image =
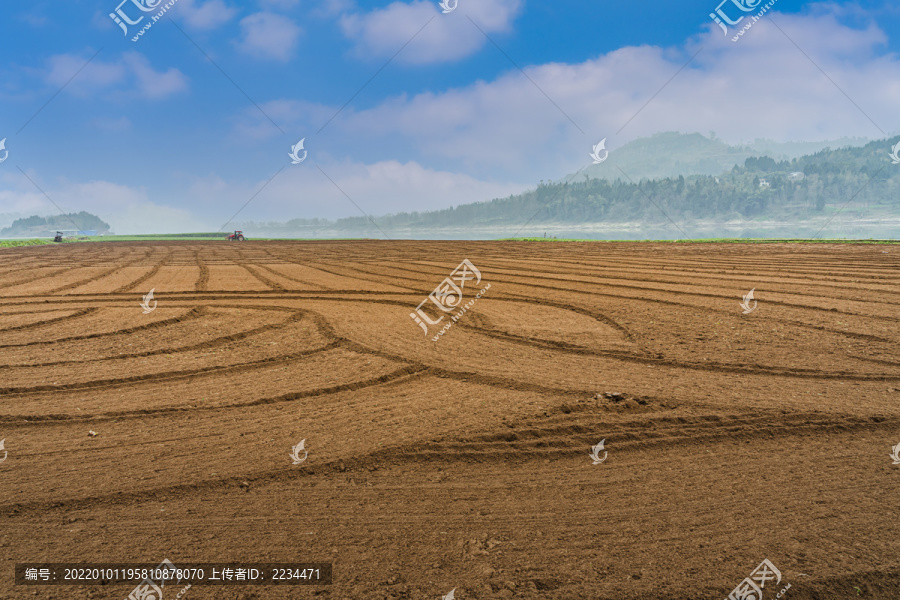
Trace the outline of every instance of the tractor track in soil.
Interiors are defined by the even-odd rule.
[[[460,598],[691,600],[728,593],[765,557],[778,566],[795,600],[834,595],[900,598],[900,560],[895,551],[896,514],[882,500],[900,493],[900,470],[886,455],[900,441],[899,258],[865,244],[679,244],[369,241],[265,242],[135,242],[4,249],[0,303],[0,434],[9,458],[0,463],[0,546],[15,547],[15,555],[76,562],[270,560],[299,555],[335,563],[337,576],[327,596],[334,599],[439,597],[455,587]],[[410,314],[465,257],[479,268],[483,281],[463,289],[465,301],[488,282],[490,290],[433,343],[436,327],[423,333]],[[221,598],[259,599],[308,598],[307,588],[222,588]],[[130,591],[76,587],[77,597],[119,598]],[[310,454],[302,466],[291,465],[289,449],[305,437]],[[758,309],[745,316],[737,303],[755,287]],[[588,451],[603,438],[609,459],[593,466]],[[158,307],[144,315],[138,301],[154,286]],[[7,576],[0,576],[0,599],[21,597]],[[13,558],[8,552],[0,570],[11,573]]]

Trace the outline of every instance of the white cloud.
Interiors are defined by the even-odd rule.
[[[103,11],[99,10],[94,12],[90,22],[92,27],[102,31],[110,31],[114,28],[121,31],[115,23],[109,16],[110,10]],[[127,34],[123,34],[124,37]]]
[[[102,93],[107,94],[111,91],[125,94],[138,95],[152,99],[162,99],[187,89],[187,77],[176,68],[171,68],[165,71],[154,70],[147,58],[136,52],[125,52],[118,59],[105,63],[99,55],[88,63],[90,56],[85,57],[71,54],[53,55],[47,61],[47,67],[43,74],[44,83],[59,88],[64,88],[66,92],[79,96],[87,97]]]
[[[34,214],[44,214],[40,211],[52,210],[52,206],[41,193],[18,173],[6,172],[0,179],[1,184],[0,189],[0,204],[3,208],[4,213],[21,216],[28,216]]]
[[[60,88],[68,83],[69,91],[74,93],[111,86],[123,80],[125,76],[125,67],[120,63],[104,63],[96,58],[88,63],[91,53],[87,56],[82,56],[70,54],[55,55],[47,59],[47,70],[44,75],[44,79],[47,84]]]
[[[336,17],[342,13],[349,12],[354,6],[353,0],[320,0],[315,7],[310,10],[310,14],[315,17],[330,18]]]
[[[131,120],[124,116],[117,118],[108,117],[104,118],[94,118],[89,121],[89,126],[95,128],[113,132],[120,132],[130,130],[132,126]]]
[[[855,29],[843,24],[839,14],[821,8],[804,15],[768,14],[735,44],[711,20],[705,31],[676,48],[626,47],[573,64],[553,63],[524,66],[528,78],[513,68],[491,80],[474,82],[463,87],[388,98],[369,108],[348,107],[319,135],[314,134],[338,109],[295,99],[271,101],[260,106],[291,134],[283,137],[253,106],[235,117],[234,137],[244,143],[242,152],[261,150],[286,165],[290,145],[306,135],[310,157],[301,165],[287,167],[239,216],[238,221],[355,215],[358,209],[316,168],[317,164],[367,213],[376,215],[399,211],[426,210],[510,195],[541,179],[557,179],[588,164],[590,147],[604,137],[611,152],[628,141],[663,131],[710,132],[732,143],[764,137],[781,141],[834,139],[846,136],[881,137],[881,133],[854,103],[889,134],[900,129],[895,112],[900,103],[900,59],[889,51],[887,35],[874,24]],[[275,169],[253,181],[241,178],[244,171],[236,162],[226,181],[215,175],[195,179],[182,198],[165,197],[166,204],[191,207],[195,218],[216,229],[258,191]],[[148,63],[124,58],[88,75],[87,83],[96,87],[120,86]],[[156,207],[142,190],[127,190],[136,206]],[[15,202],[46,202],[27,189],[16,194]],[[79,65],[60,65],[58,77]],[[829,80],[833,80],[852,98],[852,102]],[[9,191],[0,195],[5,210]],[[695,59],[682,69],[686,61],[701,48]],[[166,73],[153,71],[166,84]],[[794,46],[795,41],[816,64]]]
[[[187,25],[195,29],[204,30],[209,30],[217,28],[231,20],[238,10],[225,4],[223,0],[208,0],[204,3],[200,0],[180,0],[175,9],[175,15],[183,18]]]
[[[345,161],[319,163],[309,159],[301,165],[287,167],[262,190],[235,220],[240,221],[298,218],[334,218],[361,215],[359,208],[371,215],[408,211],[418,211],[504,196],[524,190],[524,185],[516,183],[481,181],[468,175],[426,168],[414,162],[384,161],[368,164]],[[260,180],[250,185],[225,181],[215,176],[196,180],[188,192],[195,204],[219,216],[218,227],[262,188],[266,181]]]
[[[290,135],[302,137],[319,128],[338,110],[334,107],[300,100],[275,100],[259,104],[262,111],[287,131],[294,132]],[[233,119],[235,123],[234,130],[232,135],[234,140],[265,140],[280,132],[256,107],[249,107]]]
[[[277,9],[286,10],[293,8],[300,4],[300,0],[259,0],[260,5],[265,9],[273,8]]]
[[[473,54],[488,42],[483,33],[471,23],[475,23],[487,34],[506,33],[511,30],[512,20],[517,16],[521,4],[520,0],[483,0],[465,5],[461,4],[452,13],[442,14],[436,1],[429,0],[417,0],[410,3],[394,2],[386,7],[373,10],[367,13],[346,14],[339,20],[344,35],[356,42],[355,50],[359,56],[390,57],[408,42],[409,44],[397,57],[396,61],[414,64],[425,64],[455,61]]]
[[[47,15],[37,14],[32,12],[30,13],[23,13],[18,16],[20,20],[36,28],[40,28],[46,26],[49,22]]]
[[[136,87],[142,96],[154,99],[164,98],[187,89],[187,79],[178,69],[172,68],[164,72],[153,70],[147,58],[135,52],[131,52],[123,54],[123,61],[130,69],[133,75]]]
[[[82,210],[96,214],[111,225],[115,233],[122,234],[149,232],[165,233],[202,230],[204,223],[187,209],[157,204],[148,199],[146,189],[130,187],[106,181],[91,181],[82,183],[63,182],[63,190],[58,196],[66,198],[67,207],[61,206],[66,212]]]
[[[66,213],[84,210],[106,220],[117,234],[217,230],[252,197],[252,202],[235,218],[237,222],[307,218],[336,218],[361,215],[360,209],[372,216],[405,211],[418,211],[504,196],[524,190],[524,184],[481,181],[468,175],[426,168],[416,163],[389,160],[366,165],[347,161],[320,163],[322,172],[310,161],[283,171],[263,189],[266,179],[250,182],[226,179],[214,174],[193,179],[181,195],[167,194],[165,206],[149,198],[148,189],[99,180],[78,183],[66,180],[44,181],[36,171],[28,173]],[[0,203],[6,212],[22,215],[56,215],[60,211],[22,176],[9,174],[0,180]]]
[[[337,209],[331,214],[358,214],[356,208],[344,195],[349,196],[365,212],[375,215],[407,211],[420,211],[499,197],[522,191],[523,187],[520,183],[482,181],[465,174],[427,168],[413,161],[402,163],[393,159],[369,164],[339,164],[322,168],[341,189],[337,189],[318,169],[309,173],[320,178],[315,184],[317,196],[324,199]],[[296,176],[292,173],[280,184],[285,190],[273,189],[274,194],[286,193],[292,186],[292,178]]]
[[[378,155],[386,140],[405,140],[408,155],[427,165],[442,164],[475,175],[500,174],[514,180],[553,177],[572,172],[584,165],[591,145],[606,137],[611,150],[633,139],[663,131],[714,132],[732,144],[764,137],[782,141],[835,139],[844,136],[882,137],[882,133],[829,79],[838,84],[887,134],[898,129],[896,106],[900,105],[900,63],[895,55],[880,53],[888,39],[874,24],[860,31],[840,24],[831,13],[800,16],[774,13],[770,17],[827,73],[827,77],[765,17],[735,44],[714,25],[679,49],[648,46],[625,47],[577,64],[552,63],[524,67],[528,77],[513,68],[490,82],[477,82],[462,88],[390,98],[373,107],[356,111],[349,107],[329,127],[328,138],[339,138],[352,155]],[[673,77],[702,46],[697,58]]]
[[[845,136],[877,138],[883,135],[855,105],[853,101],[889,135],[900,128],[895,114],[900,102],[900,59],[886,52],[887,37],[875,25],[853,30],[823,10],[805,15],[770,14],[734,44],[711,21],[706,31],[677,48],[625,47],[576,64],[552,63],[524,67],[528,77],[512,68],[494,79],[443,91],[391,97],[368,109],[347,108],[319,135],[313,135],[338,109],[294,100],[271,101],[262,107],[297,138],[284,141],[284,150],[306,134],[310,157],[303,169],[311,171],[315,163],[338,165],[339,184],[370,213],[379,214],[396,210],[425,210],[506,195],[540,179],[558,179],[589,164],[591,146],[604,137],[611,152],[631,140],[664,131],[716,133],[731,144],[765,137],[780,141],[837,139]],[[274,139],[279,132],[249,108],[236,120],[235,137],[246,140]],[[307,181],[300,187],[283,186],[284,173],[270,187],[288,198],[322,198],[337,192]],[[773,25],[770,17],[824,70],[826,76]],[[310,214],[322,208],[304,204],[295,214]],[[853,102],[832,84],[829,77],[848,93]],[[703,50],[673,78],[699,48]],[[337,195],[329,206],[342,206]],[[283,201],[273,196],[273,206]]]
[[[249,16],[241,20],[242,36],[240,47],[249,54],[256,57],[286,61],[292,57],[302,30],[288,17],[267,12],[260,12]]]
[[[84,211],[94,214],[110,224],[116,234],[128,234],[153,232],[166,233],[204,230],[209,225],[186,209],[157,204],[148,199],[146,190],[104,181],[72,182],[64,180],[45,182],[33,170],[28,177],[41,182],[41,186],[57,205],[52,203],[25,178],[20,175],[9,174],[2,178],[3,188],[0,192],[0,204],[10,213],[45,216],[59,214],[60,209],[65,213]]]

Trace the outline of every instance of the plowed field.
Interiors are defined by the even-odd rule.
[[[445,242],[263,242],[62,244],[0,250],[0,434],[8,457],[0,463],[0,598],[126,598],[134,586],[35,587],[12,584],[15,562],[100,563],[333,562],[335,582],[329,586],[192,586],[183,599],[438,600],[454,589],[456,600],[507,598],[538,600],[692,600],[725,598],[767,558],[782,580],[763,580],[763,600],[785,599],[900,598],[900,467],[889,457],[900,435],[900,245]],[[441,313],[434,303],[459,301],[445,285],[422,309],[438,325],[419,326],[410,315],[466,259],[472,262],[457,310]],[[289,454],[302,439],[309,456],[297,466]],[[746,314],[739,302],[753,288],[757,308]],[[597,465],[589,452],[605,439]],[[140,304],[152,287],[149,313]]]

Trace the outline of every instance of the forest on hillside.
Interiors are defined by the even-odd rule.
[[[442,210],[377,216],[374,221],[384,228],[427,228],[521,224],[524,218],[534,214],[534,223],[634,222],[659,223],[669,218],[684,221],[702,220],[795,219],[813,218],[838,210],[870,216],[900,216],[900,204],[896,199],[900,186],[900,165],[893,165],[889,156],[891,144],[881,140],[862,147],[824,150],[812,155],[781,161],[766,157],[748,157],[743,164],[717,176],[705,175],[647,180],[631,180],[627,174],[616,180],[593,179],[583,174],[566,181],[542,183],[526,193],[488,201],[461,205]],[[328,225],[341,229],[357,229],[372,226],[368,218],[360,216],[330,222],[319,219],[293,219],[285,227],[320,227]]]
[[[877,227],[876,235],[895,237],[900,221],[900,164],[893,164],[889,153],[900,137],[836,149],[828,149],[796,158],[779,160],[766,156],[750,156],[723,172],[651,178],[634,176],[638,172],[674,168],[675,163],[662,165],[652,162],[654,143],[658,153],[667,154],[675,144],[688,149],[677,159],[696,171],[725,146],[722,142],[695,134],[663,134],[633,142],[628,157],[615,168],[620,177],[596,177],[591,167],[559,181],[542,182],[524,193],[440,210],[342,218],[337,220],[299,218],[284,222],[234,224],[256,236],[381,235],[386,231],[405,232],[452,230],[475,228],[489,231],[520,228],[526,224],[562,228],[590,226],[636,230],[627,235],[644,236],[638,229],[677,226],[725,235],[765,235],[765,229],[753,229],[758,223],[766,228],[781,227],[782,235],[797,234],[801,229],[789,229],[789,225],[827,221],[839,214],[859,236],[873,233],[858,227]],[[0,231],[0,237],[44,237],[57,230],[110,232],[110,225],[95,215],[84,212],[21,218]],[[712,228],[709,224],[728,224],[729,231]],[[744,234],[732,228],[750,226]],[[811,227],[811,233],[817,233],[820,226]]]
[[[25,237],[35,235],[44,235],[48,232],[52,233],[57,230],[74,230],[86,231],[91,230],[106,234],[110,229],[110,225],[95,215],[82,211],[77,213],[62,214],[43,217],[36,215],[24,218],[17,219],[8,227],[0,230],[0,237]]]

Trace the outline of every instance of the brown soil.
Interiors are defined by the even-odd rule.
[[[724,598],[766,558],[782,571],[783,582],[765,586],[765,600],[789,583],[786,599],[900,598],[900,468],[888,456],[900,438],[900,249],[897,245],[699,244],[457,242],[248,242],[241,244],[172,242],[53,245],[0,250],[0,435],[9,453],[0,470],[0,598],[125,598],[134,586],[32,587],[12,585],[15,562],[334,562],[334,585],[316,587],[192,587],[184,599],[439,599],[455,587],[457,600],[507,598],[554,600],[682,600]],[[409,315],[465,257],[480,269],[487,292],[435,343]],[[309,459],[294,467],[288,453],[305,438]],[[738,302],[753,287],[758,308],[745,316]],[[592,465],[589,449],[605,438],[606,462]],[[153,287],[158,309],[144,315],[139,303]]]

